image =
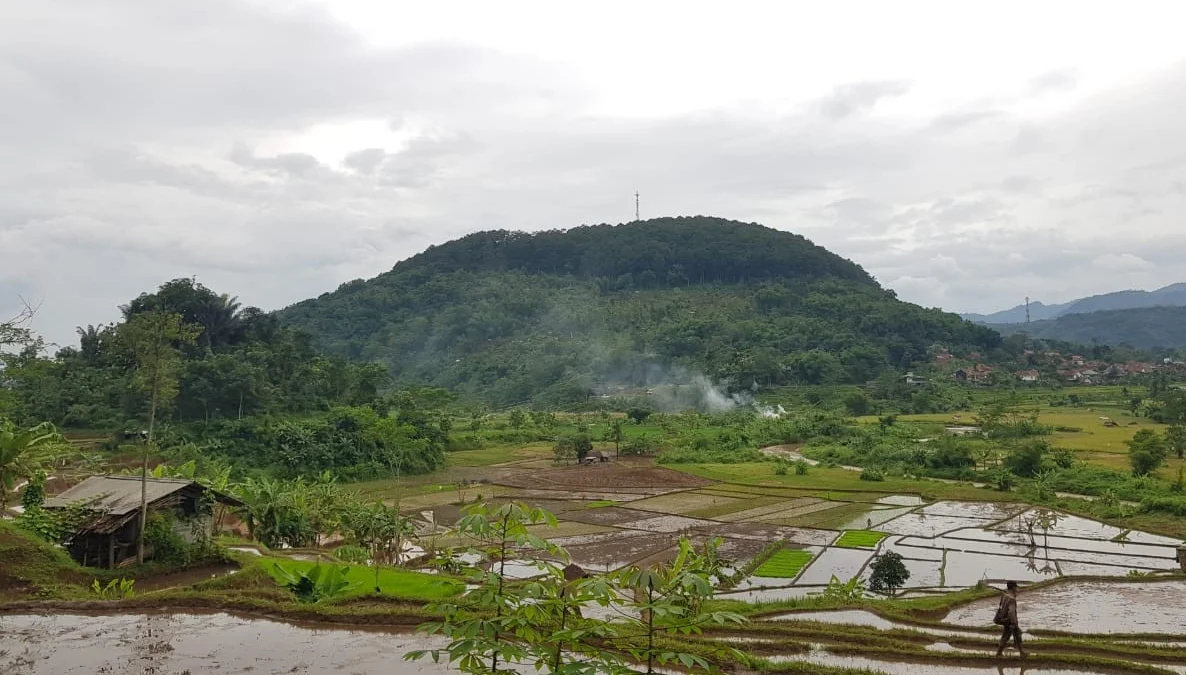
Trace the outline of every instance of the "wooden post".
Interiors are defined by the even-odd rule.
[[[109,569],[115,569],[116,565],[115,556],[115,533],[109,534],[108,553]]]
[[[1186,573],[1186,546],[1179,546],[1177,550],[1177,557],[1182,571]]]

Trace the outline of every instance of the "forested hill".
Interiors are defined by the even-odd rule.
[[[607,224],[533,233],[505,231],[482,231],[428,250],[396,265],[391,275],[416,270],[419,275],[454,272],[460,270],[491,272],[519,271],[530,274],[569,275],[585,279],[594,279],[623,287],[683,286],[690,283],[723,282],[743,282],[765,279],[814,279],[830,277],[875,285],[871,277],[858,265],[836,255],[798,235],[765,227],[715,218],[666,218],[613,226]]]
[[[998,333],[946,313],[901,302],[856,265],[797,235],[752,224],[696,217],[661,219],[615,226],[601,225],[538,233],[482,232],[427,250],[369,281],[357,280],[277,313],[283,323],[309,331],[322,349],[351,358],[386,363],[398,382],[441,385],[499,404],[528,401],[560,404],[582,399],[591,391],[685,381],[697,373],[741,387],[771,384],[865,382],[887,368],[905,368],[928,359],[928,350],[936,345],[988,354],[1002,344]]]
[[[1001,324],[992,326],[1003,333],[1012,334],[1027,332],[1035,338],[1060,340],[1080,344],[1128,345],[1140,349],[1165,348],[1186,348],[1186,307],[1163,306],[1067,314],[1054,319],[1026,323]]]

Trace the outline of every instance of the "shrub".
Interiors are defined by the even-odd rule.
[[[809,471],[809,466],[804,460],[798,460],[794,462],[795,468],[795,475],[807,475]]]
[[[128,579],[122,578],[110,580],[106,585],[102,585],[98,579],[94,580],[91,587],[92,592],[96,595],[105,600],[112,600],[128,598],[135,595],[134,587],[135,579]]]
[[[1141,429],[1135,433],[1132,439],[1126,442],[1129,447],[1129,456],[1134,476],[1146,476],[1159,468],[1168,455],[1169,447],[1164,437],[1149,429]]]
[[[1009,470],[1001,469],[994,473],[992,479],[997,490],[1003,492],[1010,492],[1014,484],[1014,476]]]
[[[192,563],[194,557],[189,543],[174,529],[175,519],[169,515],[159,512],[149,514],[144,533],[145,548],[151,548],[154,560],[172,565],[185,566]]]
[[[622,455],[648,455],[656,452],[659,448],[658,442],[647,436],[643,436],[626,440],[621,444],[619,452]]]
[[[626,416],[637,424],[640,425],[648,419],[651,414],[651,411],[643,408],[639,408],[635,407],[627,411]]]
[[[1050,453],[1050,458],[1054,465],[1061,469],[1068,469],[1073,467],[1075,463],[1075,455],[1073,451],[1067,448],[1054,448]]]
[[[883,471],[872,467],[863,469],[859,477],[860,480],[878,482],[885,480],[885,475]]]
[[[780,460],[775,464],[774,474],[780,476],[787,475],[788,471],[788,463],[784,460]]]
[[[337,548],[334,552],[334,557],[347,563],[362,564],[366,563],[370,557],[370,552],[365,548],[360,546],[344,545]]]
[[[1042,469],[1042,465],[1050,445],[1044,441],[1032,441],[1022,445],[1011,452],[1006,458],[1005,462],[1007,467],[1018,476],[1032,477],[1038,474]]]

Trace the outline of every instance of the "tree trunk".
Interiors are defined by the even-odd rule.
[[[159,379],[154,372],[150,409],[148,434],[144,444],[141,481],[141,504],[139,520],[139,529],[137,539],[137,563],[144,563],[144,538],[146,525],[148,505],[147,498],[147,476],[149,457],[149,451],[152,445],[159,387]]]

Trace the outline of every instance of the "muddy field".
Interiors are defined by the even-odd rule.
[[[353,630],[330,630],[259,620],[240,619],[226,614],[160,614],[107,616],[61,615],[47,616],[0,616],[0,673],[7,675],[196,675],[210,673],[248,673],[255,675],[346,673],[354,675],[442,675],[459,671],[428,661],[410,663],[398,658],[409,650],[440,647],[444,640],[412,634]]]
[[[623,461],[614,461],[590,465],[583,465],[543,470],[535,470],[511,477],[500,479],[500,483],[514,487],[531,488],[559,487],[586,488],[692,488],[710,485],[713,481],[660,467]]]

